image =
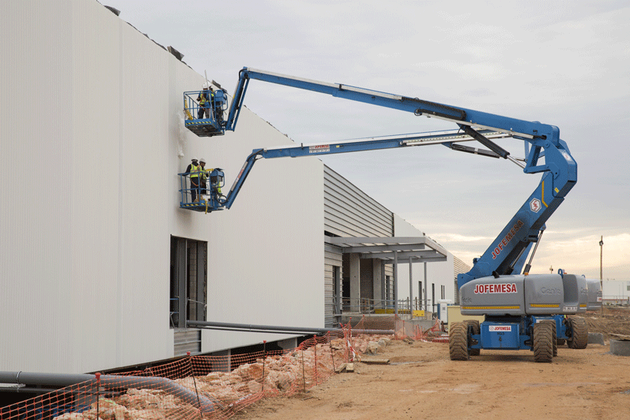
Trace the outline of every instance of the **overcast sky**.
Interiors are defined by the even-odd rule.
[[[630,281],[630,138],[622,131],[630,126],[630,5],[627,0],[523,1],[319,1],[101,0],[121,11],[120,17],[163,46],[172,46],[184,54],[183,60],[195,70],[220,83],[232,95],[240,69],[245,66],[311,79],[348,84],[558,126],[578,165],[578,183],[549,221],[531,272],[542,273],[559,269],[599,279],[600,236],[604,236],[603,278]],[[325,157],[323,161],[392,211],[401,216],[469,264],[486,249],[540,181],[540,174],[527,175],[511,162],[458,153],[439,145]],[[402,112],[357,103],[253,80],[244,101],[247,107],[298,143],[317,143],[355,138],[457,128],[453,125]],[[511,139],[498,141],[516,157],[523,157],[523,142]],[[235,174],[225,174],[230,184]]]

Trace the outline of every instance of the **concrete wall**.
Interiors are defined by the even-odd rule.
[[[291,141],[245,108],[236,131],[221,138],[200,139],[183,129],[182,91],[200,88],[204,78],[94,0],[3,2],[0,18],[0,183],[0,370],[86,372],[166,358],[173,356],[173,330],[169,328],[170,235],[208,241],[208,320],[268,324],[293,324],[319,327],[324,325],[323,164],[315,158],[258,162],[231,211],[206,215],[178,209],[178,173],[184,170],[191,156],[205,157],[210,167],[222,166],[230,184],[252,148],[287,144]],[[287,336],[203,331],[203,351],[213,351]],[[229,86],[235,81],[220,81]]]
[[[602,290],[602,295],[603,299],[610,299],[622,301],[627,301],[630,297],[630,282],[611,279],[604,279],[602,282],[603,289]]]

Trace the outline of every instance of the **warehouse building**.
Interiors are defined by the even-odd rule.
[[[0,370],[79,373],[118,368],[171,358],[186,353],[218,353],[267,341],[290,347],[295,335],[187,328],[186,321],[218,322],[320,328],[336,326],[343,313],[371,313],[404,307],[397,299],[420,299],[431,312],[437,300],[455,298],[454,276],[463,269],[460,261],[434,241],[367,195],[349,180],[313,157],[259,162],[231,209],[207,214],[180,209],[180,176],[193,157],[205,157],[209,167],[223,167],[229,182],[238,173],[245,158],[254,148],[292,145],[292,141],[245,107],[236,130],[218,138],[199,138],[183,127],[182,92],[202,87],[204,77],[184,63],[175,49],[159,45],[95,0],[41,1],[4,3],[0,21],[1,68],[0,145],[1,178],[0,223],[1,321]]]

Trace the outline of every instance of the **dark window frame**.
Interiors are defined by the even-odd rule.
[[[208,287],[207,274],[208,270],[207,265],[207,242],[179,237],[171,236],[171,262],[170,285],[170,307],[169,322],[170,328],[186,328],[186,320],[206,321],[207,311],[207,294]]]

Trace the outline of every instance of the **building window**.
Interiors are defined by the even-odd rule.
[[[444,300],[445,298],[445,285],[441,285],[441,299]]]
[[[207,307],[207,242],[171,236],[171,243],[170,303],[170,318],[169,323],[171,328],[186,328],[186,320],[206,321]]]

